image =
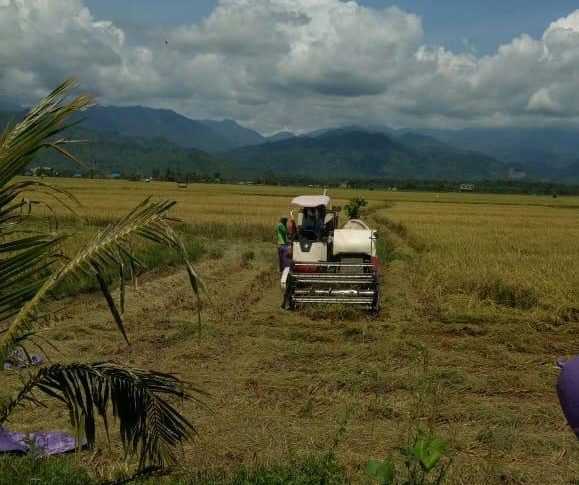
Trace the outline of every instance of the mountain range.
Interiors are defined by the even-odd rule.
[[[552,168],[560,169],[579,161],[579,130],[566,128],[505,128],[471,128],[459,130],[444,130],[428,129],[414,130],[459,148],[475,150],[497,158],[507,163],[518,163],[524,167],[542,170]]]
[[[369,125],[323,128],[298,136],[286,131],[267,137],[232,120],[193,120],[170,110],[135,106],[129,107],[95,106],[79,115],[80,124],[72,128],[72,135],[88,142],[75,146],[77,153],[92,167],[100,170],[148,174],[152,170],[174,170],[186,172],[220,173],[233,178],[257,177],[266,173],[305,178],[400,178],[470,180],[521,177],[572,182],[579,181],[579,133],[573,129],[503,128],[471,128],[460,130],[434,129],[409,129],[397,130],[381,125]],[[0,99],[0,125],[18,118],[22,113],[11,100]],[[45,154],[43,158],[58,167],[68,164],[56,154]]]
[[[348,129],[383,133],[400,141],[424,146],[441,143],[457,149],[481,153],[501,161],[509,168],[509,172],[525,173],[527,177],[571,182],[579,180],[579,129],[563,128],[520,128],[515,127],[491,128],[469,128],[457,130],[447,129],[426,129],[422,128],[394,130],[388,126],[352,126]],[[324,128],[307,134],[307,136],[319,136],[333,129]],[[421,142],[418,134],[426,137]]]
[[[102,132],[116,133],[123,136],[147,138],[163,137],[169,141],[183,148],[195,148],[209,152],[216,152],[248,145],[264,143],[269,139],[254,130],[244,127],[232,120],[226,119],[221,121],[211,120],[194,120],[181,115],[171,110],[146,108],[141,106],[120,107],[108,106],[95,106],[87,110],[82,116],[82,126],[87,129]]]
[[[239,148],[223,153],[223,156],[233,160],[246,171],[254,173],[264,166],[273,172],[287,176],[293,175],[305,178],[314,174],[321,179],[342,178],[398,178],[471,180],[478,179],[506,178],[508,170],[503,164],[492,158],[482,154],[455,149],[441,142],[422,135],[417,135],[393,138],[383,133],[371,133],[363,130],[337,129],[325,132],[315,137],[305,136]]]

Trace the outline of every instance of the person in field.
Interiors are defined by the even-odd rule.
[[[279,222],[277,226],[277,240],[279,260],[279,267],[281,271],[290,264],[289,251],[289,238],[287,226],[288,218],[286,217],[282,217]]]

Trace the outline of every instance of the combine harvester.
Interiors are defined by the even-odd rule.
[[[293,198],[292,203],[301,207],[291,239],[290,255],[292,260],[290,266],[285,268],[282,274],[281,285],[285,291],[283,305],[284,309],[292,309],[301,304],[335,304],[358,305],[362,308],[378,312],[380,305],[379,271],[376,249],[377,231],[369,228],[364,222],[358,219],[349,220],[342,229],[338,229],[338,209],[332,209],[330,197],[325,195],[317,196],[307,195]]]

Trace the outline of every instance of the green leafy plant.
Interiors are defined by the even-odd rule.
[[[145,200],[122,219],[107,226],[75,254],[61,254],[61,243],[66,236],[57,234],[32,233],[25,224],[30,213],[22,208],[31,206],[24,197],[38,191],[48,194],[64,204],[74,203],[74,197],[66,191],[42,182],[15,179],[42,149],[51,148],[71,159],[77,160],[66,148],[71,141],[61,137],[61,133],[70,126],[69,117],[92,104],[92,98],[83,95],[68,99],[77,84],[71,78],[62,83],[28,112],[20,122],[7,126],[0,135],[0,290],[0,367],[17,350],[28,356],[27,346],[35,342],[40,332],[37,322],[44,305],[57,291],[60,283],[69,278],[94,277],[98,283],[118,329],[128,343],[128,337],[122,316],[124,310],[126,273],[133,272],[138,260],[131,250],[138,239],[168,248],[178,254],[186,267],[193,292],[199,300],[202,284],[189,260],[186,247],[170,226],[171,221],[168,212],[175,202]],[[0,427],[17,407],[27,404],[42,404],[37,391],[64,404],[68,409],[71,422],[80,437],[85,436],[91,448],[95,443],[97,415],[102,419],[107,434],[109,413],[117,419],[122,443],[128,455],[138,455],[138,470],[144,470],[150,466],[165,466],[176,462],[175,448],[194,434],[194,426],[175,408],[174,399],[198,401],[203,394],[174,375],[134,368],[107,362],[88,363],[77,362],[64,365],[56,363],[28,371],[18,392],[0,405]],[[116,266],[120,276],[119,302],[115,301],[105,278],[106,272]]]
[[[431,436],[420,430],[419,430],[414,442],[400,451],[405,457],[405,462],[411,483],[423,484],[424,483],[440,483],[445,473],[445,466],[440,467],[440,471],[436,479],[432,482],[427,481],[426,476],[439,465],[442,458],[446,452],[446,444],[442,439],[436,436]]]
[[[365,470],[367,474],[371,477],[375,479],[382,485],[389,485],[394,484],[395,476],[395,466],[393,460],[392,455],[390,455],[384,460],[371,460],[366,466]]]
[[[350,200],[344,207],[346,211],[347,215],[349,219],[355,219],[359,218],[361,209],[369,204],[365,198],[357,197]]]
[[[442,464],[442,460],[446,452],[446,444],[442,439],[419,430],[416,435],[415,440],[409,445],[399,450],[404,462],[403,472],[397,473],[392,454],[384,460],[370,460],[365,467],[366,474],[382,485],[437,485],[441,483],[446,475],[449,463]]]

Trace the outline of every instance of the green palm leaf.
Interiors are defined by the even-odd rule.
[[[41,149],[51,147],[65,153],[69,158],[76,159],[63,148],[68,141],[53,138],[67,127],[66,122],[71,115],[93,103],[89,96],[78,96],[67,102],[66,97],[76,86],[75,80],[71,78],[62,83],[28,112],[20,122],[6,127],[0,135],[0,253],[2,257],[0,264],[0,324],[15,316],[42,288],[48,279],[50,269],[55,261],[54,254],[62,238],[49,235],[24,236],[22,225],[30,210],[30,203],[21,199],[25,192],[32,190],[48,193],[66,206],[66,200],[75,200],[73,196],[61,189],[42,182],[30,181],[14,182],[13,178],[20,173]],[[4,361],[14,347],[14,343],[23,337],[25,333],[9,338],[10,344],[5,348],[0,347],[0,363]],[[8,333],[9,328],[0,328],[3,340]]]
[[[8,319],[18,313],[24,304],[34,297],[49,276],[50,269],[54,264],[57,257],[54,253],[63,238],[37,235],[7,241],[0,244],[0,253],[3,258],[0,262],[0,321]]]
[[[117,326],[127,340],[126,332],[121,316],[124,303],[124,278],[121,276],[121,311],[118,310],[104,280],[103,271],[112,265],[118,265],[122,269],[127,259],[133,267],[135,260],[130,251],[132,239],[140,237],[168,247],[182,255],[189,275],[190,283],[199,303],[202,284],[189,261],[183,244],[169,226],[168,210],[174,205],[173,201],[152,202],[148,198],[120,221],[104,229],[84,248],[48,277],[32,277],[51,267],[54,261],[46,259],[61,239],[48,237],[36,239],[26,238],[14,238],[0,243],[0,253],[8,253],[5,268],[0,267],[0,279],[3,269],[7,275],[20,263],[26,270],[13,279],[0,280],[0,322],[13,318],[0,332],[0,362],[6,359],[19,341],[33,329],[40,305],[57,285],[68,275],[93,274],[98,281]],[[64,203],[65,199],[74,200],[67,192],[50,185],[31,181],[9,183],[13,177],[22,171],[40,149],[47,147],[57,149],[74,159],[62,146],[68,141],[62,139],[46,141],[67,127],[66,122],[71,115],[93,103],[89,97],[79,96],[69,102],[65,102],[66,97],[76,84],[72,78],[61,84],[28,113],[22,121],[5,129],[0,138],[0,235],[8,235],[19,230],[23,221],[22,206],[17,200],[24,192],[32,189],[46,192]]]
[[[39,150],[49,147],[55,149],[71,159],[78,160],[66,150],[65,145],[71,142],[64,139],[54,139],[56,135],[69,126],[65,123],[71,115],[93,104],[92,97],[81,95],[66,103],[66,98],[76,86],[76,79],[70,78],[62,83],[43,99],[26,114],[23,120],[14,125],[8,126],[0,136],[0,187],[4,187],[16,176],[23,171]]]
[[[110,414],[118,420],[121,439],[127,453],[138,455],[139,466],[174,464],[176,460],[173,449],[179,444],[191,438],[196,430],[179,412],[171,401],[176,399],[201,403],[199,399],[203,393],[197,389],[187,388],[175,375],[104,363],[85,364],[75,363],[66,365],[55,364],[38,370],[24,386],[18,395],[0,410],[0,426],[14,408],[28,402],[40,403],[32,395],[33,390],[39,390],[65,404],[68,408],[71,422],[74,428],[84,433],[90,446],[95,445],[97,416],[103,420],[108,435],[109,426],[108,419]]]
[[[168,211],[176,202],[166,201],[156,202],[146,199],[125,217],[116,223],[108,226],[65,264],[58,269],[38,287],[31,298],[24,303],[10,324],[0,336],[0,360],[7,357],[14,349],[17,342],[22,335],[31,331],[34,327],[40,306],[54,288],[69,275],[78,275],[92,272],[98,280],[102,291],[116,323],[124,337],[128,340],[122,319],[104,280],[103,273],[104,268],[123,264],[123,259],[132,259],[130,251],[131,243],[135,238],[142,238],[165,246],[179,253],[185,262],[193,292],[199,301],[201,283],[189,260],[183,244],[168,224]],[[6,302],[6,313],[12,312],[21,300]]]

